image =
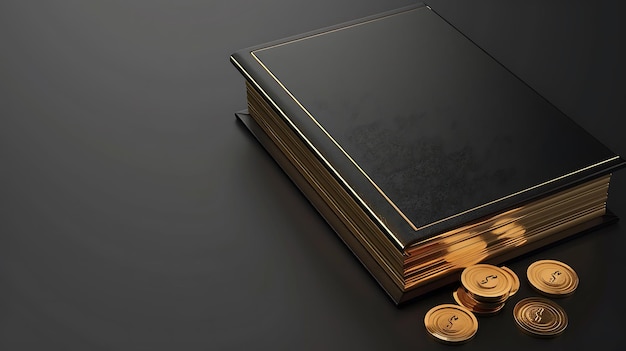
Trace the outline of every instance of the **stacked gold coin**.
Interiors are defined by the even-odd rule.
[[[520,300],[515,306],[513,312],[514,318],[519,328],[523,331],[531,335],[541,337],[551,337],[559,335],[565,330],[568,324],[568,318],[566,312],[557,304],[549,299],[538,297],[530,297]]]
[[[451,304],[443,304],[431,308],[426,314],[424,318],[425,327],[429,333],[440,341],[447,343],[461,343],[470,340],[476,333],[478,329],[478,322],[473,313],[462,306]]]
[[[551,297],[564,297],[573,294],[579,283],[579,279],[576,273],[571,267],[564,263],[556,260],[540,260],[531,264],[527,270],[527,277],[532,287],[542,294]]]
[[[509,293],[509,297],[513,296],[519,289],[520,287],[520,282],[519,278],[515,272],[509,268],[505,266],[501,266],[500,268],[506,273],[507,273],[507,277],[512,283],[511,290]]]
[[[519,280],[514,272],[510,269],[487,264],[475,264],[464,269],[461,275],[461,285],[453,294],[455,301],[460,305],[479,315],[490,315],[499,312],[504,306],[508,298],[519,289]]]

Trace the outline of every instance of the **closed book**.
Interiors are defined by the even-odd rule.
[[[463,268],[476,263],[499,263],[616,219],[606,208],[611,174],[626,162],[562,112],[428,6],[420,3],[410,6],[236,51],[229,59],[243,76],[247,88],[248,114],[238,114],[390,296],[397,305],[456,280]]]

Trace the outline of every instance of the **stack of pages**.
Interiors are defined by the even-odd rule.
[[[418,4],[233,52],[229,59],[246,79],[248,109],[237,114],[394,301],[396,305],[457,280],[463,268],[479,263],[498,264],[569,236],[596,228],[617,219],[606,208],[611,173],[626,165],[623,160],[425,4]]]

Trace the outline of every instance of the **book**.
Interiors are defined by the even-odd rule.
[[[497,264],[581,232],[588,231],[618,219],[606,207],[611,174],[626,165],[624,159],[614,153],[424,3],[413,5],[235,51],[229,58],[245,80],[248,109],[237,114],[302,191],[397,305],[457,280],[462,268],[478,263]]]

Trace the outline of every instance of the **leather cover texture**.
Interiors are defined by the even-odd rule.
[[[237,51],[231,55],[231,61],[247,80],[263,94],[276,111],[303,141],[365,205],[365,210],[385,224],[399,249],[467,222],[499,212],[616,170],[626,165],[624,160],[587,132],[429,7],[422,3]]]

